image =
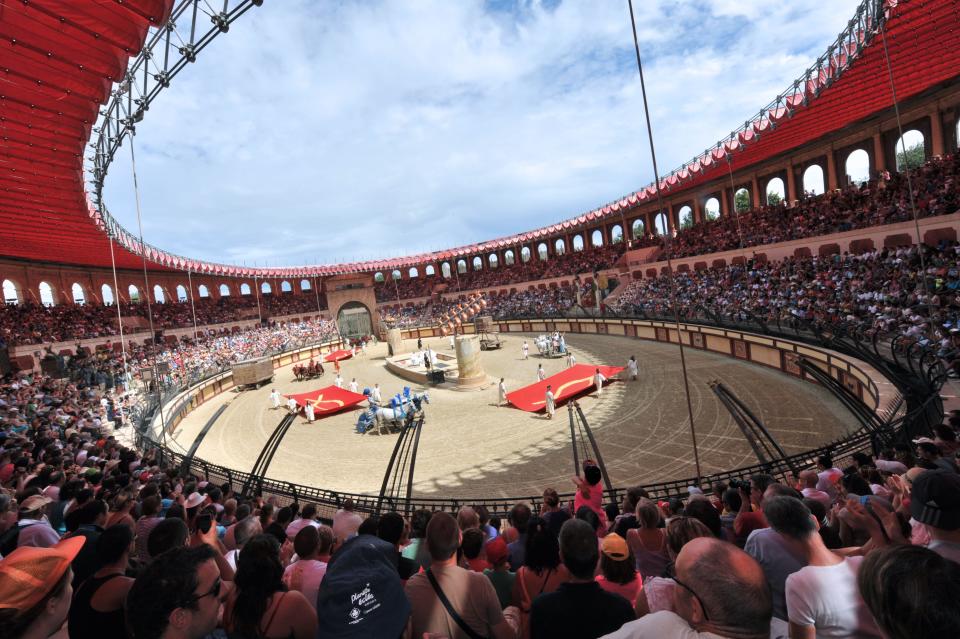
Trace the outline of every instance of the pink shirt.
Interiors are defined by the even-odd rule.
[[[602,575],[596,575],[595,580],[601,587],[605,591],[620,595],[633,604],[636,600],[639,593],[642,589],[642,578],[640,573],[636,573],[633,581],[626,584],[620,584],[609,581]]]

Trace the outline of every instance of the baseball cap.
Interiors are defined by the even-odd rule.
[[[485,545],[487,559],[491,564],[496,565],[506,560],[509,555],[509,550],[506,541],[500,536],[498,536]]]
[[[53,501],[51,498],[41,495],[34,495],[29,497],[22,502],[19,507],[19,512],[30,512],[38,510]]]
[[[405,594],[396,565],[396,551],[393,545],[371,535],[360,535],[349,540],[336,552],[329,563],[316,604],[319,621],[317,639],[384,637],[401,636],[412,608]]]
[[[0,562],[0,610],[28,611],[44,599],[60,581],[83,546],[86,540],[82,535],[63,540],[54,546],[47,548],[24,546],[16,549]]]
[[[604,537],[601,544],[601,552],[611,559],[618,561],[623,561],[629,557],[629,548],[624,538],[614,532]]]
[[[916,521],[945,530],[960,530],[960,475],[952,471],[941,469],[925,471],[914,480],[911,493],[911,515]]]

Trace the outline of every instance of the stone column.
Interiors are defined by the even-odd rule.
[[[455,341],[458,369],[458,377],[457,382],[458,388],[476,388],[482,386],[486,381],[487,377],[483,368],[480,357],[481,352],[479,335],[459,335]]]
[[[388,345],[389,356],[395,356],[401,354],[402,350],[402,336],[401,329],[397,328],[392,328],[387,330],[386,340]]]

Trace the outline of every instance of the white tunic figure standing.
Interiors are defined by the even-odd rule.
[[[507,390],[505,384],[504,378],[501,378],[498,387],[498,401],[497,406],[500,406],[506,402],[506,398]]]
[[[287,403],[287,407],[291,414],[296,414],[299,410],[298,405],[295,399],[289,398]]]
[[[455,339],[453,335],[449,336],[449,341],[451,350],[455,350]]]
[[[548,419],[552,419],[555,413],[555,398],[552,392],[552,387],[548,385],[545,395],[546,415]]]
[[[304,409],[305,413],[308,423],[312,423],[315,419],[314,405],[308,400],[305,404]]]
[[[538,381],[542,381],[546,378],[546,374],[542,367],[542,364],[538,364],[537,374],[538,380]]]
[[[627,363],[628,373],[631,380],[636,381],[638,378],[638,364],[636,360],[635,356],[631,356]]]
[[[343,385],[343,380],[340,374],[338,373],[334,381],[336,388],[341,389],[342,389]]]
[[[382,400],[381,392],[378,384],[377,383],[371,392],[370,400],[376,404],[380,404]]]
[[[281,396],[277,390],[273,389],[270,394],[270,398],[272,405],[273,409],[275,410],[279,408],[281,403]]]
[[[593,380],[596,387],[597,398],[599,399],[601,396],[603,383],[606,381],[606,377],[597,368]]]
[[[357,393],[359,392],[359,387],[358,383],[354,377],[349,384],[349,388],[350,392]]]
[[[576,365],[576,359],[572,351],[569,351],[567,357],[567,364],[568,368],[571,368]]]
[[[529,348],[528,344],[525,340],[522,345],[522,358],[523,360],[527,360],[529,355]]]

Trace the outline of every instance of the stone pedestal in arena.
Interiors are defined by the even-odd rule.
[[[401,329],[397,328],[391,328],[386,331],[386,339],[389,349],[389,354],[392,356],[399,355],[402,351],[402,342],[403,342]]]
[[[487,377],[480,359],[481,349],[479,335],[462,335],[456,337],[455,346],[458,368],[458,375],[457,384],[458,388],[478,388],[485,385]]]

